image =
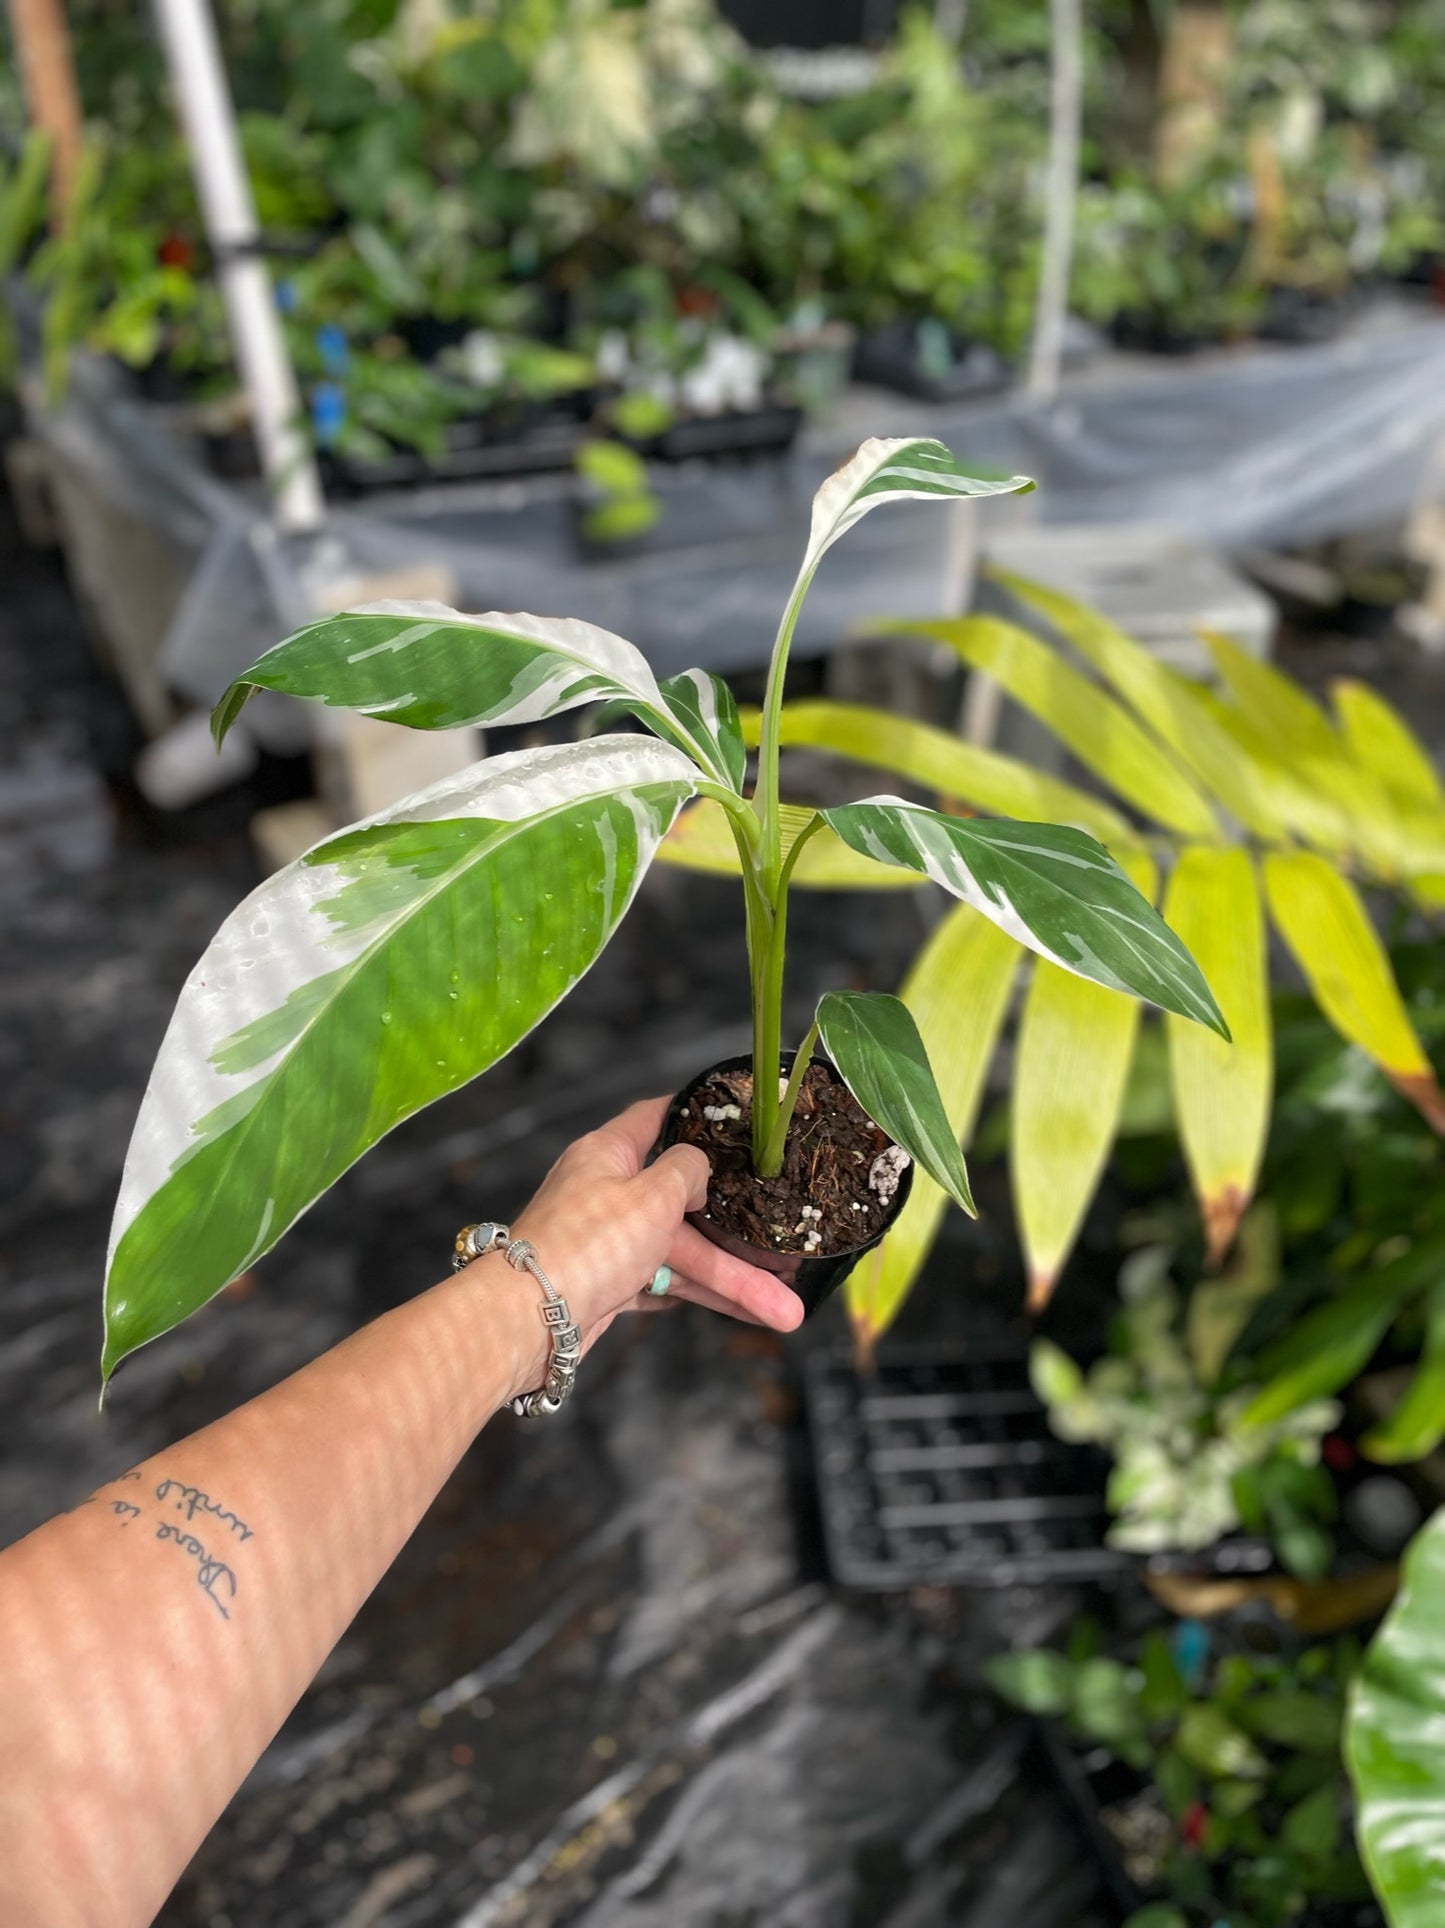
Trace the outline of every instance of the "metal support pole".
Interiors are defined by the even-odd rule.
[[[1078,188],[1082,102],[1083,31],[1080,0],[1051,0],[1052,52],[1050,145],[1045,188],[1045,226],[1027,390],[1031,399],[1048,403],[1058,391],[1073,249],[1075,206]]]
[[[301,401],[284,342],[269,275],[258,250],[259,228],[241,153],[234,113],[208,0],[155,0],[156,13],[227,315],[228,328],[247,396],[265,478],[273,496],[277,523],[288,532],[312,531],[324,522],[325,506],[317,471],[301,425]]]

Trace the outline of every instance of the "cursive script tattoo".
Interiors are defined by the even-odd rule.
[[[184,1512],[188,1520],[194,1520],[198,1512],[210,1515],[223,1524],[243,1542],[254,1536],[252,1529],[232,1511],[224,1507],[199,1488],[166,1477],[155,1487],[155,1498],[161,1502],[170,1501],[176,1510]]]
[[[219,1594],[223,1592],[227,1599],[234,1599],[237,1589],[236,1577],[231,1568],[209,1554],[199,1539],[168,1523],[163,1522],[156,1527],[156,1540],[172,1542],[197,1561],[197,1583],[225,1619],[231,1617]]]
[[[111,1512],[121,1520],[123,1526],[128,1526],[131,1519],[141,1517],[141,1507],[122,1500],[111,1500],[109,1504]]]

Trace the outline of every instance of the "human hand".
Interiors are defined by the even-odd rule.
[[[661,1127],[668,1099],[642,1101],[566,1149],[511,1229],[533,1244],[538,1262],[566,1299],[589,1346],[623,1310],[662,1309],[672,1300],[685,1299],[740,1319],[787,1332],[803,1320],[803,1303],[781,1280],[718,1249],[685,1222],[685,1214],[705,1204],[709,1171],[706,1155],[695,1146],[671,1146],[648,1167],[645,1162]],[[642,1296],[657,1267],[666,1263],[674,1275],[666,1298]]]

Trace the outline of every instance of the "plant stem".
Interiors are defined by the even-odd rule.
[[[786,1120],[779,1135],[777,1090],[780,1078],[781,1012],[786,956],[787,906],[789,885],[802,847],[823,825],[816,815],[796,838],[780,870],[771,901],[771,925],[753,988],[754,1005],[753,1112],[753,1163],[759,1176],[772,1177],[780,1171]]]
[[[780,717],[789,651],[800,609],[813,575],[811,570],[797,580],[778,629],[768,673],[760,731],[758,774],[754,803],[762,822],[764,875],[771,898],[776,896],[782,866],[778,779]]]
[[[781,1171],[788,1133],[801,1087],[818,1035],[818,1024],[815,1018],[797,1052],[786,1088],[779,1102],[777,1114],[759,1169],[762,1176],[775,1176]]]

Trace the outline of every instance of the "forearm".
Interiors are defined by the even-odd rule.
[[[268,1393],[126,1474],[0,1556],[0,1920],[123,1928],[149,1920],[203,1836],[409,1535],[479,1428],[509,1395],[539,1381],[546,1348],[535,1283],[494,1257],[393,1312]]]

